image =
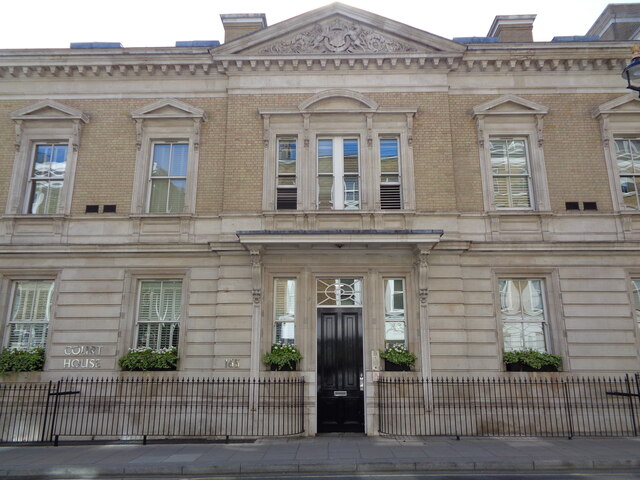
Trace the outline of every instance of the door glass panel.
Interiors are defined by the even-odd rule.
[[[327,279],[317,279],[317,306],[322,307],[349,306],[357,307],[362,306],[362,279],[349,278]]]

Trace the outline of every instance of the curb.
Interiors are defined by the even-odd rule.
[[[622,459],[618,460],[548,460],[504,462],[488,461],[471,462],[467,461],[457,462],[436,461],[432,462],[387,462],[306,463],[258,464],[244,463],[219,465],[150,465],[102,466],[98,467],[82,466],[49,467],[17,469],[0,469],[0,476],[24,480],[30,479],[79,477],[78,478],[133,476],[152,475],[213,475],[228,474],[315,473],[428,472],[525,472],[566,470],[595,471],[625,470],[640,471],[640,459]]]

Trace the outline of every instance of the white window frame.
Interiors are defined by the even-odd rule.
[[[133,112],[132,116],[136,125],[137,150],[131,213],[137,215],[162,216],[190,215],[195,213],[196,205],[196,193],[201,123],[206,121],[207,117],[204,110],[174,99],[167,99],[155,102]],[[151,168],[153,160],[153,144],[167,142],[188,143],[188,158],[185,199],[182,212],[176,213],[149,213],[149,203],[151,183]]]
[[[33,274],[26,274],[12,275],[4,279],[2,283],[6,293],[5,300],[5,320],[2,325],[4,330],[3,337],[2,346],[9,349],[9,343],[12,323],[11,318],[13,312],[16,290],[18,282],[36,281],[51,282],[52,286],[52,290],[49,308],[47,326],[47,334],[45,344],[42,348],[46,348],[50,338],[54,322],[57,297],[58,280],[56,275],[42,274],[42,272],[33,272]]]
[[[491,136],[489,139],[489,163],[492,164],[491,149],[492,142],[503,141],[507,142],[520,141],[524,142],[526,170],[526,174],[497,174],[493,172],[493,166],[490,164],[491,172],[492,199],[495,210],[532,210],[535,203],[535,196],[532,181],[530,156],[529,153],[529,143],[528,138],[515,136]],[[529,206],[514,206],[513,196],[510,193],[508,197],[509,202],[509,206],[497,206],[496,201],[495,178],[525,178],[527,185],[527,191],[529,202]]]
[[[293,211],[297,210],[300,202],[299,197],[300,192],[299,183],[299,173],[298,175],[299,164],[298,160],[299,144],[297,136],[291,135],[281,135],[276,138],[276,155],[275,196],[275,209],[282,211]],[[296,151],[295,169],[294,173],[281,173],[280,170],[280,158],[279,158],[281,142],[294,142]],[[296,201],[296,209],[282,209],[278,208],[279,192],[280,189],[286,190],[295,191]],[[280,185],[280,178],[293,178],[293,185]]]
[[[317,136],[316,143],[316,168],[317,174],[316,199],[316,209],[320,211],[320,178],[332,178],[333,185],[331,195],[331,200],[332,208],[324,208],[321,210],[362,210],[361,167],[362,159],[361,150],[361,142],[358,135],[328,136]],[[357,195],[358,196],[357,205],[349,207],[348,202],[355,202],[352,200],[346,200],[347,194],[347,190],[345,180],[345,176],[354,177],[352,173],[345,174],[344,167],[344,141],[353,141],[357,142],[358,150],[358,163],[357,182],[358,186]],[[319,143],[324,140],[332,140],[332,162],[333,164],[331,173],[322,173],[318,171],[319,155]],[[356,190],[348,190],[352,192]]]
[[[297,278],[289,276],[282,277],[281,275],[273,278],[273,343],[280,343],[277,338],[277,329],[279,323],[293,323],[293,337],[292,342],[286,342],[289,343],[296,344],[297,324],[298,291],[299,287]],[[277,311],[277,283],[280,281],[293,282],[293,314],[291,318],[284,320],[278,318]]]
[[[179,347],[184,333],[185,304],[186,296],[184,279],[179,277],[175,278],[142,278],[137,280],[135,310],[135,322],[133,336],[133,348],[142,348],[147,347],[156,350],[157,348],[148,345],[138,346],[139,331],[140,324],[149,324],[172,323],[178,325],[178,344],[171,347],[180,351]],[[152,321],[148,322],[140,321],[139,317],[140,313],[142,291],[142,287],[145,282],[181,282],[181,296],[180,315],[178,319],[170,322],[158,322]]]
[[[158,140],[151,141],[150,154],[149,176],[147,189],[146,212],[152,214],[179,214],[184,212],[184,204],[181,212],[167,212],[168,204],[163,212],[151,212],[151,198],[154,180],[170,180],[181,179],[188,183],[189,162],[189,158],[187,158],[187,171],[185,172],[185,176],[173,176],[169,175],[163,176],[154,176],[152,166],[154,161],[156,146],[161,145],[171,145],[173,150],[173,146],[178,145],[186,145],[189,150],[190,144],[188,139],[183,140],[179,139],[171,140],[167,139],[162,141]],[[186,202],[186,187],[185,189],[185,204]]]
[[[297,186],[298,212],[349,213],[368,211],[378,211],[392,213],[415,210],[415,191],[413,169],[413,119],[418,109],[410,107],[382,107],[371,99],[350,90],[332,90],[319,93],[304,101],[296,108],[260,109],[259,113],[263,117],[264,150],[263,208],[267,212],[275,212],[287,214],[297,213],[293,210],[277,210],[277,143],[279,138],[295,138],[297,142]],[[318,183],[317,158],[318,138],[359,138],[359,209],[318,209]],[[393,209],[380,209],[380,138],[398,138],[399,143],[402,209]],[[323,102],[328,102],[326,109]]]
[[[27,214],[31,216],[37,216],[66,215],[70,214],[75,175],[82,125],[89,122],[89,117],[78,109],[51,100],[47,100],[29,106],[12,113],[11,117],[14,121],[16,129],[16,151],[8,198],[5,209],[5,213],[11,215]],[[30,201],[32,184],[31,179],[36,145],[45,143],[63,144],[67,145],[67,153],[63,185],[55,213],[43,214],[34,214],[30,213],[31,206]],[[39,113],[45,110],[50,111],[46,116]]]
[[[385,349],[389,346],[387,343],[389,341],[386,336],[386,322],[400,322],[404,323],[404,334],[403,345],[408,349],[408,340],[407,336],[408,332],[407,317],[407,282],[405,277],[385,277],[383,279],[383,309],[384,325],[383,329],[384,333],[384,339]],[[403,307],[402,315],[387,316],[388,314],[386,306],[389,301],[393,302],[393,298],[388,298],[389,294],[387,290],[387,281],[402,281]],[[397,290],[393,290],[390,295],[393,297]]]
[[[484,207],[486,212],[524,212],[528,211],[547,212],[551,210],[543,147],[543,119],[550,109],[539,104],[514,95],[504,95],[474,107],[473,114],[476,121],[479,149],[479,156],[483,188]],[[490,138],[511,138],[526,139],[528,150],[531,206],[526,208],[497,208],[495,201],[490,149]]]
[[[550,332],[550,328],[548,318],[548,307],[546,299],[546,286],[543,278],[533,277],[500,277],[498,280],[498,301],[500,305],[499,316],[500,314],[500,322],[502,329],[502,347],[506,352],[506,348],[504,334],[504,323],[529,324],[538,324],[542,326],[544,345],[544,350],[540,353],[551,353]],[[501,282],[539,282],[540,286],[540,292],[542,299],[542,321],[522,321],[505,322],[505,320],[502,316],[502,293],[500,288]],[[523,346],[523,348],[518,348],[515,350],[527,350],[532,348],[529,346]]]
[[[377,152],[378,164],[380,168],[379,177],[379,192],[380,210],[402,210],[404,207],[404,198],[403,189],[404,185],[403,178],[403,158],[401,144],[401,139],[399,135],[386,135],[382,134],[377,136]],[[382,141],[394,140],[397,144],[398,170],[395,172],[382,172]],[[383,206],[382,191],[383,187],[389,187],[392,186],[397,187],[399,192],[399,208],[384,208]],[[390,175],[397,175],[399,181],[395,182],[384,182],[383,178]]]
[[[635,180],[636,178],[640,180],[640,170],[636,173],[628,173],[624,174],[620,171],[617,153],[616,144],[619,141],[630,141],[634,140],[640,142],[640,136],[635,136],[615,135],[611,143],[612,149],[612,157],[615,162],[615,167],[617,171],[618,199],[617,203],[618,203],[620,209],[630,212],[640,211],[640,190],[638,187],[640,186],[640,182],[636,183]],[[634,178],[635,195],[637,206],[636,208],[629,207],[625,200],[625,196],[622,190],[622,178],[629,177]]]

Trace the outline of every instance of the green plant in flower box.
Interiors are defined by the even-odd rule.
[[[415,354],[406,349],[405,344],[391,344],[384,350],[380,350],[380,357],[388,362],[405,367],[409,369],[413,367],[417,358]]]
[[[165,348],[156,350],[146,347],[132,348],[124,355],[120,358],[118,362],[122,370],[127,371],[165,371],[177,369],[177,363],[179,359],[176,348]]]
[[[296,369],[296,364],[303,358],[295,344],[274,343],[271,348],[270,352],[265,353],[262,358],[263,363],[270,366],[277,371],[286,370],[292,371]]]
[[[42,371],[45,363],[45,350],[42,348],[34,348],[29,350],[11,349],[6,349],[0,352],[0,374],[3,374],[11,372],[31,372]]]
[[[530,349],[528,350],[507,351],[503,352],[503,362],[509,371],[548,371],[546,372],[560,371],[562,366],[562,356],[540,352]]]

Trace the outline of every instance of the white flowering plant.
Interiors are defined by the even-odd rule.
[[[45,360],[45,350],[42,348],[34,348],[25,350],[15,349],[6,349],[0,352],[0,374],[4,374],[10,372],[23,372],[42,371]]]
[[[405,344],[391,344],[384,350],[380,350],[380,357],[389,362],[399,365],[405,366],[409,368],[413,367],[417,358],[415,354],[406,349]]]
[[[277,370],[295,370],[297,363],[303,358],[296,345],[283,343],[274,343],[271,348],[270,352],[265,353],[262,358],[262,362],[266,365],[272,366]]]
[[[163,348],[155,350],[148,347],[129,348],[129,351],[119,359],[119,364],[122,370],[127,371],[157,371],[176,370],[179,358],[175,347],[167,348]]]

